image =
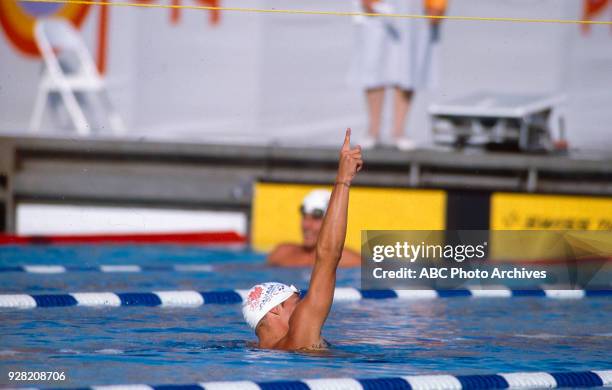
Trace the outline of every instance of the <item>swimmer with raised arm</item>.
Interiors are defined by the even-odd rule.
[[[259,341],[258,347],[269,349],[295,350],[304,349],[321,349],[327,346],[321,335],[321,330],[328,316],[333,300],[336,282],[336,273],[343,251],[347,225],[347,215],[350,185],[357,172],[361,170],[363,164],[360,146],[350,149],[350,129],[347,129],[344,141],[340,153],[339,167],[334,187],[316,246],[316,257],[307,294],[300,300],[299,292],[295,287],[276,282],[259,284],[251,288],[243,305],[243,314],[246,321],[255,331]]]

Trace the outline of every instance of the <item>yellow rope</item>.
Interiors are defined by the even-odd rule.
[[[440,16],[413,14],[387,14],[356,12],[304,10],[274,9],[244,8],[238,7],[222,7],[187,5],[171,5],[106,1],[82,0],[20,0],[21,2],[38,3],[52,3],[86,5],[102,5],[128,7],[172,9],[210,10],[257,13],[280,14],[315,15],[338,16],[361,16],[386,17],[404,19],[437,19],[471,21],[508,22],[563,24],[612,25],[612,21],[573,20],[569,19],[547,19],[525,18],[495,17],[457,16],[444,15]]]

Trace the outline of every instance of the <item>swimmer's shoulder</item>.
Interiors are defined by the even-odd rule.
[[[331,345],[328,341],[321,337],[321,338],[318,342],[305,347],[299,348],[300,351],[310,352],[324,351],[330,349]]]
[[[277,252],[283,252],[287,251],[291,252],[300,251],[302,250],[302,246],[296,243],[292,243],[286,242],[277,245],[272,252],[272,253]]]
[[[292,265],[295,261],[297,257],[301,256],[303,251],[301,246],[297,244],[291,243],[283,243],[276,246],[269,254],[267,258],[267,263],[271,265]]]
[[[321,337],[318,343],[311,346],[311,349],[316,350],[326,350],[330,348],[331,348],[331,344],[325,339],[322,337]]]
[[[361,266],[361,255],[358,253],[348,248],[344,248],[342,254],[341,260],[338,267],[345,268],[357,267]]]
[[[299,342],[299,343],[287,336],[282,339],[275,345],[273,349],[285,350],[302,351],[317,351],[326,350],[330,348],[331,344],[326,340],[322,337],[319,337],[318,341],[309,342],[307,343]]]

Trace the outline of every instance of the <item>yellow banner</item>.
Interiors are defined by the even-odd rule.
[[[584,240],[580,240],[579,231],[612,230],[612,198],[580,196],[550,195],[497,193],[492,195],[491,202],[491,217],[490,230],[539,230],[576,231],[572,237],[576,237],[575,243],[565,240],[560,240],[558,234],[552,234],[548,236],[530,234],[526,231],[524,235],[514,236],[491,234],[491,258],[498,260],[521,260],[525,261],[536,260],[558,260],[567,258],[569,252],[575,260],[581,258],[582,246],[587,245]],[[592,250],[606,248],[602,253],[610,253],[608,248],[601,241],[594,244],[589,243],[590,253],[600,253]]]
[[[422,190],[387,188],[355,187],[351,189],[349,208],[349,217],[346,246],[356,251],[360,250],[361,230],[441,230],[445,228],[446,193],[440,190]],[[251,233],[253,249],[267,251],[281,243],[301,243],[302,239],[300,226],[301,218],[299,208],[305,195],[313,189],[332,187],[295,184],[267,183],[256,183],[254,190],[252,210]]]
[[[490,229],[495,230],[612,230],[612,198],[580,196],[550,195],[495,193],[491,199],[491,218]]]

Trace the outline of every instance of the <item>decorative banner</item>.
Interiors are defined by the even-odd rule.
[[[50,3],[43,3],[21,2],[17,0],[0,0],[0,23],[9,40],[20,53],[30,56],[38,57],[40,56],[34,35],[34,27],[36,19],[42,17],[60,17],[69,20],[79,28],[90,11],[91,5]],[[108,46],[108,29],[110,14],[107,4],[99,7],[98,39],[96,52],[98,69],[103,75],[106,71]],[[209,23],[214,26],[220,22],[220,10],[211,10],[209,14]],[[219,0],[195,0],[202,6],[220,7]],[[174,26],[179,23],[180,19],[179,9],[171,9],[171,22]],[[181,0],[172,0],[172,5],[181,6]],[[137,0],[142,3],[153,3],[155,0]]]
[[[170,9],[170,19],[172,24],[178,24],[180,20],[181,10],[179,7],[183,4],[181,0],[169,0],[172,7],[176,7]],[[197,5],[207,7],[220,7],[220,0],[194,0]],[[217,24],[220,20],[220,10],[210,10],[209,17],[209,23],[213,25]],[[151,4],[155,2],[155,0],[136,0],[140,3],[147,4]]]
[[[584,0],[583,7],[583,20],[592,20],[601,15],[607,6],[612,3],[608,0]],[[590,31],[591,26],[587,24],[583,24],[582,29],[585,33]]]
[[[612,198],[608,197],[557,195],[523,194],[504,193],[494,193],[491,198],[491,214],[490,229],[495,230],[612,230]]]
[[[36,19],[40,17],[61,17],[70,21],[76,26],[80,26],[90,10],[90,5],[72,4],[30,3],[23,3],[17,0],[0,0],[0,23],[9,40],[20,53],[31,56],[40,56],[35,40],[34,33],[34,27]]]
[[[428,9],[435,10],[441,14],[445,13],[448,6],[448,1],[446,0],[424,0],[424,5],[426,9]]]

